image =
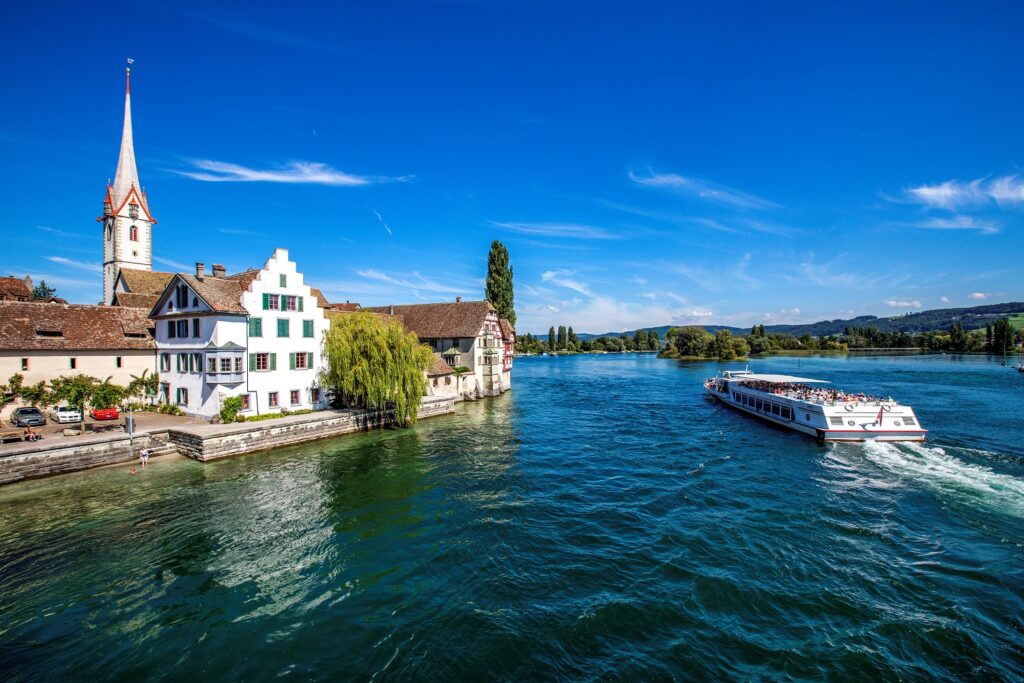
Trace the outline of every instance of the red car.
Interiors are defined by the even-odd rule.
[[[102,409],[94,408],[90,410],[90,416],[95,420],[114,420],[119,419],[120,415],[118,409],[115,407]]]

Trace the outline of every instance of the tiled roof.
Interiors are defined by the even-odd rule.
[[[327,304],[327,307],[333,310],[351,312],[351,311],[360,310],[361,308],[360,304],[347,301],[343,303],[333,303]]]
[[[119,276],[123,281],[129,292],[137,294],[161,295],[175,273],[131,269],[123,268],[119,272]]]
[[[31,296],[31,291],[24,280],[20,278],[10,276],[8,277],[0,277],[0,300],[11,300],[15,301],[22,300],[27,301]]]
[[[439,353],[433,353],[433,364],[427,371],[428,377],[433,377],[454,374],[455,370],[449,365]]]
[[[487,316],[495,308],[487,301],[465,301],[461,302],[371,307],[362,310],[380,313],[393,313],[402,317],[404,325],[421,339],[452,338],[474,338],[478,336]]]
[[[511,340],[515,338],[515,331],[513,326],[507,319],[501,318],[499,322],[502,333],[503,338],[506,340]]]
[[[317,303],[318,307],[327,309],[330,305],[327,299],[319,289],[311,287],[310,290],[312,295],[317,299]]]
[[[29,302],[0,302],[0,350],[147,350],[155,348],[152,332],[153,325],[143,309],[105,306],[75,305]]]
[[[118,306],[132,308],[141,308],[149,311],[155,306],[159,299],[159,295],[146,294],[142,294],[131,292],[114,292],[113,305]]]
[[[242,292],[248,291],[250,285],[258,276],[261,271],[258,269],[250,268],[243,272],[228,276],[225,279],[237,281],[239,283]]]
[[[178,277],[190,287],[216,312],[241,313],[247,313],[246,309],[241,305],[241,298],[243,290],[241,279],[229,278],[216,278],[207,276],[200,280],[193,275],[179,272]]]

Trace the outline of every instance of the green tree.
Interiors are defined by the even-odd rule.
[[[491,245],[488,257],[488,268],[485,291],[486,298],[496,309],[500,317],[505,318],[514,326],[516,322],[516,317],[514,306],[513,270],[509,262],[508,251],[500,241],[494,240]]]
[[[46,381],[41,381],[36,384],[23,386],[20,391],[21,402],[37,407],[45,406],[49,405],[53,402],[51,394],[46,385]]]
[[[554,326],[550,326],[548,334],[548,350],[552,352],[556,350],[556,341],[555,330]]]
[[[151,401],[155,397],[159,387],[159,375],[155,373],[151,375],[148,373],[148,369],[144,369],[140,376],[131,375],[131,379],[125,391],[125,398],[138,398],[144,400],[148,399]]]
[[[557,350],[566,350],[568,339],[566,326],[562,325],[558,327],[557,338]]]
[[[736,358],[746,358],[749,353],[749,348],[746,340],[741,337],[734,337],[732,340],[732,349]]]
[[[90,405],[96,408],[110,408],[120,404],[126,395],[126,389],[119,385],[112,383],[110,376],[101,382],[95,385],[90,400]]]
[[[90,402],[98,382],[96,378],[86,375],[79,374],[68,377],[63,376],[51,381],[51,390],[54,403],[64,401],[70,406],[78,408],[84,417],[86,403]],[[84,418],[80,424],[80,433],[84,433],[85,422]]]
[[[992,327],[990,348],[992,353],[1001,355],[1006,353],[1013,347],[1013,330],[1008,319],[1004,318],[996,321]]]
[[[633,341],[637,351],[643,351],[647,350],[647,338],[646,331],[642,329],[635,330]]]
[[[720,329],[715,334],[709,350],[712,356],[722,360],[731,360],[735,358],[736,354],[733,344],[733,338],[730,331],[725,329]]]
[[[688,327],[674,328],[670,329],[667,336],[670,346],[670,355],[699,358],[707,356],[712,342],[714,338],[703,327],[695,326],[686,326]]]
[[[569,326],[567,334],[568,334],[568,343],[571,349],[578,352],[581,348],[580,340],[578,336],[574,331],[572,326]]]
[[[34,301],[48,301],[56,295],[56,289],[46,285],[45,280],[41,280],[39,284],[32,289],[31,298]]]
[[[324,352],[327,362],[319,377],[321,385],[333,394],[336,402],[348,406],[372,409],[394,409],[397,424],[408,425],[416,421],[421,399],[426,390],[425,372],[433,361],[430,348],[420,344],[416,336],[406,331],[399,321],[384,318],[367,312],[357,312],[334,319],[324,341]]]
[[[968,342],[968,338],[961,323],[957,322],[953,322],[949,329],[949,338],[950,350],[957,352],[962,352],[967,350]]]

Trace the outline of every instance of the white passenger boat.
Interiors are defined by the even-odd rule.
[[[821,441],[923,441],[927,431],[921,427],[911,407],[902,405],[891,399],[850,393],[823,387],[828,381],[776,374],[760,374],[745,371],[724,371],[704,382],[705,392],[725,404],[773,423],[817,437]]]

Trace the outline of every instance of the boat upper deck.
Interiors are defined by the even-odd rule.
[[[847,392],[831,387],[810,386],[814,384],[828,384],[827,381],[785,375],[765,374],[757,374],[749,372],[725,372],[723,378],[735,383],[740,383],[745,387],[764,394],[812,404],[833,406],[853,403],[875,405],[897,405],[891,397],[872,396],[867,394]]]

